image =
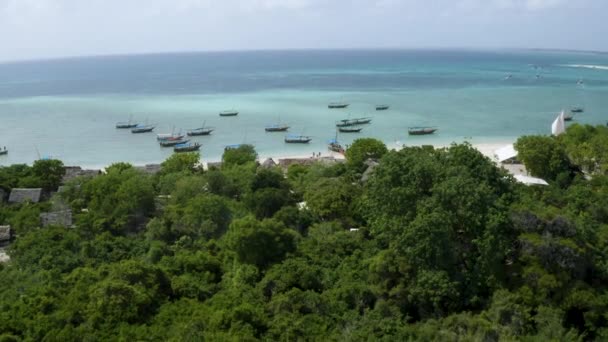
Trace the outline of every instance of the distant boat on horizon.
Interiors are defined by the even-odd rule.
[[[333,102],[328,105],[329,110],[330,109],[337,109],[346,108],[350,105],[348,103],[338,102]]]
[[[435,133],[438,129],[439,128],[433,127],[409,127],[408,130],[408,134],[411,135],[427,135]]]
[[[376,105],[375,108],[378,111],[388,110],[390,106],[388,105]]]
[[[0,149],[0,155],[7,155],[8,153],[8,148],[7,150],[5,146],[3,149]]]
[[[219,113],[219,116],[225,117],[236,116],[240,113],[239,112],[234,110],[226,110]]]
[[[571,108],[570,112],[573,113],[582,113],[584,112],[584,108],[582,107],[575,107]]]

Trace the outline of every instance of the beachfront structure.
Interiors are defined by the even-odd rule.
[[[40,201],[42,194],[42,188],[14,188],[11,192],[9,198],[9,203],[27,203],[25,202],[37,203]]]
[[[543,185],[545,186],[550,185],[544,180],[539,178],[523,175],[515,175],[514,178],[518,181],[526,185]]]
[[[517,158],[518,153],[515,149],[513,144],[510,144],[494,151],[494,156],[497,162],[502,163],[509,163],[511,164],[518,163]]]
[[[65,183],[78,177],[94,177],[101,174],[101,170],[91,169],[83,169],[79,166],[65,166],[64,168],[65,172],[62,178],[62,183],[66,184]]]
[[[277,163],[271,158],[267,158],[261,165],[261,167],[266,168],[272,168],[277,166]]]
[[[137,166],[134,168],[147,174],[153,175],[161,171],[161,165],[159,164],[147,164],[143,166]]]

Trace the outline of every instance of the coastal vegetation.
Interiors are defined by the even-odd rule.
[[[560,137],[529,136],[520,138],[515,147],[530,173],[548,180],[548,187],[526,187],[467,143],[438,149],[428,146],[389,151],[379,140],[357,139],[346,153],[347,163],[294,165],[287,169],[259,166],[253,146],[245,145],[226,151],[221,165],[202,171],[198,153],[175,154],[163,163],[160,172],[150,175],[126,163],[111,164],[102,175],[72,179],[57,192],[64,172],[61,161],[39,160],[33,166],[17,165],[0,168],[0,187],[7,192],[19,187],[42,187],[50,197],[41,203],[1,204],[0,224],[10,224],[17,236],[8,248],[10,262],[0,264],[0,341],[40,340],[237,341],[274,340],[366,341],[373,340],[569,341],[608,340],[608,128],[573,125]],[[41,228],[39,215],[58,206],[71,208],[75,219],[72,227],[53,225]]]

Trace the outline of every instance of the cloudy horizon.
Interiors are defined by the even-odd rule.
[[[608,2],[600,0],[580,0],[576,2],[563,0],[441,0],[430,2],[411,0],[223,0],[136,0],[116,1],[90,0],[86,2],[74,0],[0,0],[0,61],[25,60],[80,56],[202,51],[389,48],[400,49],[435,48],[498,49],[551,49],[597,51],[608,51],[608,43],[604,38],[608,33],[608,24],[604,20]]]

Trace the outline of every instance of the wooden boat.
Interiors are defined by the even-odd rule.
[[[4,149],[0,149],[0,155],[4,155],[8,154],[8,151],[5,146]]]
[[[212,127],[205,127],[205,121],[202,126],[202,127],[194,129],[187,131],[187,135],[190,136],[197,136],[210,135],[214,130],[214,128]]]
[[[180,139],[178,140],[163,140],[159,142],[160,146],[165,147],[171,147],[189,142],[189,140],[184,140]]]
[[[584,108],[580,107],[574,107],[569,111],[572,113],[582,113],[584,112]]]
[[[354,119],[345,119],[341,120],[336,123],[336,127],[346,127],[358,125],[367,124],[371,122],[373,120],[370,118],[356,118]]]
[[[209,127],[203,127],[195,129],[194,129],[187,132],[187,135],[190,136],[199,136],[210,135],[214,130],[213,128]]]
[[[290,128],[288,125],[282,124],[274,124],[276,125],[272,125],[265,127],[265,131],[268,132],[282,132],[286,131]]]
[[[342,146],[337,140],[338,139],[333,139],[328,142],[328,150],[330,150],[330,151],[344,154],[345,153],[345,149]]]
[[[564,114],[564,118],[563,116],[564,121],[572,121],[573,119],[573,115],[571,114]]]
[[[411,135],[425,135],[432,134],[438,130],[438,128],[432,127],[409,127],[408,130],[408,134]]]
[[[198,143],[199,142],[194,143],[184,142],[186,143],[179,144],[174,146],[174,152],[189,152],[198,151],[202,145]]]
[[[387,110],[389,109],[389,105],[376,105],[376,107],[375,107],[377,111]]]
[[[157,140],[161,142],[164,141],[172,141],[181,140],[186,136],[182,134],[176,134],[170,133],[172,134],[158,134],[157,136]]]
[[[303,144],[308,143],[312,140],[312,138],[308,136],[296,135],[289,135],[284,138],[285,143],[299,143]]]
[[[118,129],[129,129],[134,128],[138,126],[138,123],[132,121],[132,117],[130,117],[128,122],[118,122],[115,127]]]
[[[119,129],[125,129],[134,128],[138,126],[138,123],[130,122],[131,121],[127,122],[120,122],[116,123],[116,128]]]
[[[153,125],[138,125],[130,130],[133,133],[143,133],[152,132],[155,128],[155,126]]]
[[[346,103],[333,102],[335,103],[330,103],[328,106],[329,109],[337,109],[346,108],[350,105]]]
[[[354,127],[339,127],[339,132],[344,133],[358,133],[364,128],[358,127],[360,128]]]
[[[230,110],[226,110],[228,111],[223,111],[219,113],[219,116],[225,117],[232,116],[236,116],[240,113],[238,111]]]

